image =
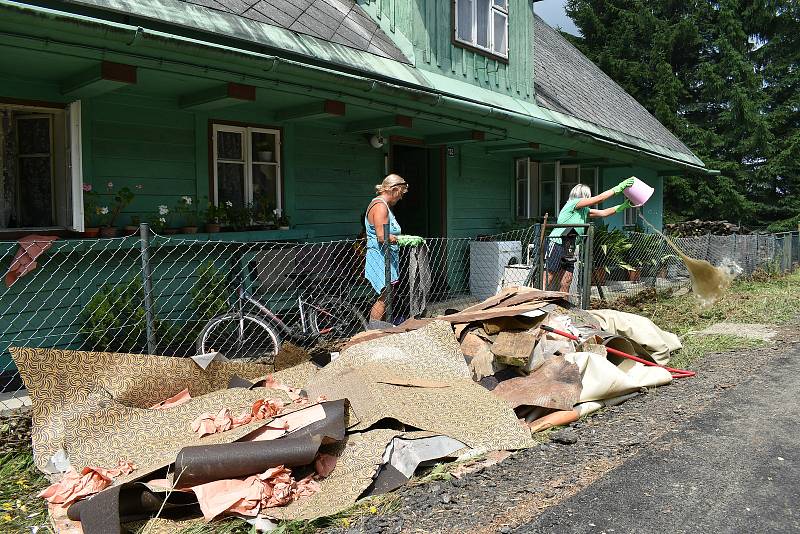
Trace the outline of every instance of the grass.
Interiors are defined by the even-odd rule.
[[[673,296],[653,291],[646,291],[634,296],[614,301],[613,308],[649,317],[656,325],[681,337],[684,347],[669,364],[676,367],[688,366],[707,353],[758,347],[764,345],[762,341],[727,335],[709,336],[695,334],[699,331],[718,322],[751,323],[778,325],[789,323],[800,315],[800,270],[783,277],[763,275],[754,279],[735,281],[724,297],[707,309],[700,309],[692,294]]]
[[[35,495],[50,484],[34,466],[32,454],[29,450],[7,454],[0,457],[0,532],[30,532],[31,527],[50,525],[44,500]],[[42,529],[38,532],[47,532],[47,529]]]

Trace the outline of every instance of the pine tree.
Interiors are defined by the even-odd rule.
[[[722,170],[722,176],[691,175],[671,178],[666,181],[665,206],[672,212],[686,217],[725,218],[752,223],[775,216],[776,175],[784,185],[796,160],[797,141],[774,142],[797,120],[797,68],[790,77],[785,75],[787,65],[797,64],[797,0],[693,0],[568,0],[567,10],[584,36],[575,40],[576,45],[690,147],[708,166]],[[781,50],[778,55],[764,50],[769,44]],[[784,97],[780,106],[774,107],[777,92]],[[782,17],[782,24],[775,25],[776,17]],[[794,25],[794,32],[785,32]]]

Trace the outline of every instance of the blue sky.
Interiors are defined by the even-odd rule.
[[[565,31],[576,35],[580,34],[578,30],[571,19],[566,14],[564,8],[566,0],[542,0],[534,4],[534,8],[536,13],[551,26],[555,28],[560,28]]]

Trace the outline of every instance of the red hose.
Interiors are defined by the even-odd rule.
[[[606,347],[607,352],[614,355],[625,358],[650,366],[660,367],[666,369],[671,373],[673,378],[684,378],[696,376],[694,371],[678,369],[665,366],[643,359],[609,347]],[[549,326],[543,325],[540,327],[546,331],[556,334],[574,341],[582,341],[578,337],[570,333],[558,330]]]

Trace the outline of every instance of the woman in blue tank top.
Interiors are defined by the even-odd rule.
[[[390,208],[399,201],[408,190],[408,185],[403,178],[395,174],[390,174],[380,184],[375,187],[377,196],[372,200],[367,209],[364,221],[366,236],[367,252],[366,256],[365,275],[379,297],[370,310],[370,320],[382,321],[385,312],[387,292],[385,270],[385,262],[383,250],[384,237],[384,225],[389,224],[389,232],[391,279],[392,286],[397,283],[399,275],[399,248],[396,237],[401,234],[401,228]]]

